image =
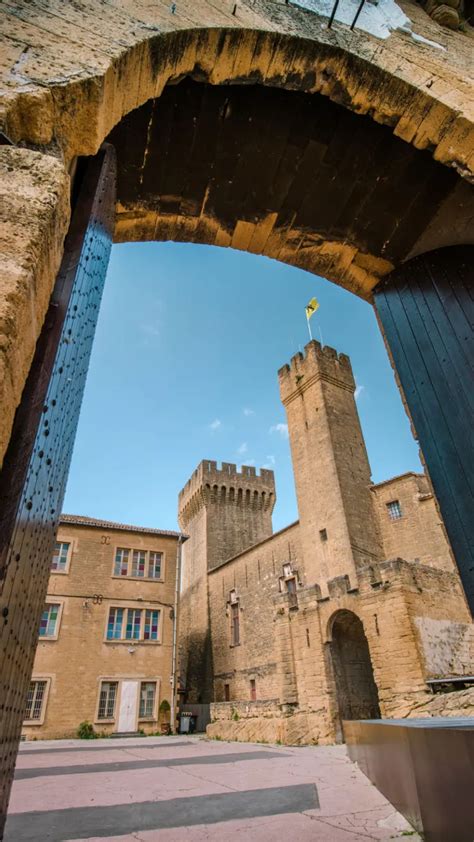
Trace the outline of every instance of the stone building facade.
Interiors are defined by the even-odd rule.
[[[23,733],[28,739],[62,738],[76,736],[79,723],[86,721],[92,724],[96,732],[157,732],[164,720],[168,720],[171,700],[172,648],[178,533],[137,527],[63,514],[60,521],[30,687],[28,693]]]
[[[203,461],[179,496],[179,523],[191,538],[183,550],[181,671],[189,700],[211,703],[213,722],[208,728],[210,735],[241,739],[263,739],[287,742],[331,742],[342,737],[343,719],[405,716],[431,699],[430,680],[472,675],[474,664],[474,628],[431,487],[425,475],[409,473],[373,486],[354,396],[355,384],[349,358],[313,341],[279,372],[281,397],[286,409],[300,520],[272,535],[271,514],[275,499],[273,472],[225,464]]]

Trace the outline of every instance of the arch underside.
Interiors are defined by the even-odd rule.
[[[166,84],[189,75],[212,84],[259,84],[323,95],[357,113],[368,114],[376,121],[387,125],[399,137],[418,148],[430,150],[434,157],[468,177],[474,173],[474,142],[471,40],[461,33],[449,32],[431,21],[417,3],[401,1],[416,33],[435,45],[416,42],[406,33],[394,31],[386,41],[336,22],[329,30],[326,17],[277,0],[240,0],[233,14],[233,4],[218,4],[210,0],[181,0],[173,15],[170,4],[136,0],[88,0],[87,4],[65,3],[61,0],[20,0],[13,6],[6,4],[0,27],[0,38],[4,57],[0,91],[0,121],[13,141],[31,143],[60,154],[68,164],[75,155],[95,154],[107,134],[130,111],[159,96]]]
[[[326,277],[367,298],[380,278],[411,255],[473,236],[474,190],[452,170],[437,163],[428,152],[417,150],[368,117],[356,115],[320,95],[286,91],[258,86],[212,86],[187,79],[166,87],[161,96],[127,115],[108,137],[117,152],[118,166],[117,241],[176,240],[227,246],[272,257]]]

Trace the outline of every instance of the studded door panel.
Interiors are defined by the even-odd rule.
[[[54,539],[61,510],[112,240],[115,194],[115,156],[112,147],[106,147],[94,158],[79,165],[71,226],[65,242],[64,255],[21,404],[17,411],[10,445],[0,477],[0,813],[4,821],[38,636],[38,632],[49,576]],[[0,837],[3,822],[0,818]]]

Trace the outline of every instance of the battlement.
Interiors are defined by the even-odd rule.
[[[317,379],[325,379],[353,392],[355,391],[355,382],[349,357],[345,354],[339,353],[331,347],[323,346],[315,340],[313,340],[305,346],[304,353],[299,352],[291,358],[290,364],[283,365],[278,371],[281,401],[285,404],[298,394],[300,394]]]
[[[272,470],[262,468],[258,474],[255,467],[242,465],[239,471],[235,463],[222,462],[220,468],[215,460],[203,460],[198,466],[179,494],[178,513],[180,523],[188,523],[202,506],[215,503],[226,503],[272,511],[276,500],[274,474]]]

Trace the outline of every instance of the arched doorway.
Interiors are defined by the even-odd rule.
[[[368,643],[362,622],[356,614],[347,610],[340,610],[334,616],[331,623],[331,637],[330,650],[335,684],[338,713],[342,729],[342,721],[347,720],[380,718],[378,690],[375,681]]]

